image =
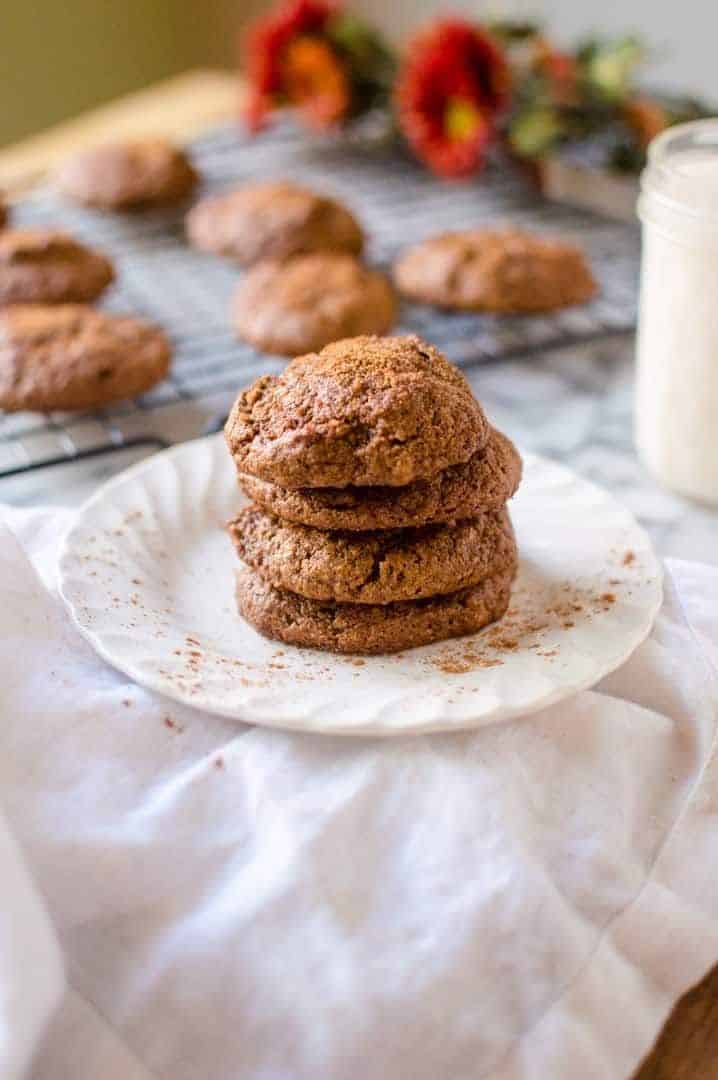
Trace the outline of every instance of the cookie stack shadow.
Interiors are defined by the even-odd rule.
[[[315,353],[294,359],[280,376],[264,376],[238,397],[226,426],[226,440],[238,471],[239,486],[251,501],[229,524],[229,533],[243,565],[238,569],[236,594],[239,613],[265,636],[287,643],[345,653],[383,654],[475,632],[505,613],[517,567],[517,548],[506,504],[520,483],[521,458],[510,440],[490,426],[463,375],[436,350],[416,337],[394,338],[359,337],[336,342]]]

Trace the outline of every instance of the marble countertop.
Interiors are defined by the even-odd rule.
[[[718,563],[718,510],[690,502],[666,491],[648,474],[637,459],[632,442],[633,338],[622,336],[588,344],[486,363],[467,372],[473,388],[492,420],[515,440],[519,446],[560,461],[609,490],[634,512],[650,533],[661,555]],[[18,505],[60,504],[77,506],[99,483],[138,458],[137,452],[125,452],[0,481],[0,500]],[[199,434],[206,418],[189,417],[187,429],[174,435],[187,439]]]
[[[718,506],[714,509],[674,495],[659,484],[638,461],[633,444],[633,417],[634,343],[631,335],[582,346],[562,349],[517,360],[505,360],[471,372],[472,387],[496,425],[506,431],[521,447],[562,462],[611,492],[631,509],[650,534],[660,555],[713,563],[718,562]]]

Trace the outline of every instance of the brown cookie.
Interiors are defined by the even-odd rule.
[[[372,655],[393,653],[447,639],[475,633],[504,614],[508,607],[515,570],[508,569],[482,580],[479,584],[458,592],[424,600],[400,602],[386,605],[364,605],[323,603],[274,588],[250,569],[242,568],[237,573],[236,595],[239,613],[264,636],[292,645],[316,648],[334,652]]]
[[[47,303],[88,302],[97,298],[114,279],[113,265],[104,255],[80,244],[70,236],[60,231],[44,229],[9,229],[0,233],[0,306],[12,303]]]
[[[240,558],[273,586],[316,600],[363,604],[383,604],[444,594],[473,585],[487,576],[516,565],[516,543],[506,510],[457,523],[408,529],[354,533],[320,531],[307,526],[287,523],[251,506],[243,509],[227,527]]]
[[[463,464],[455,465],[428,479],[416,481],[404,487],[380,487],[310,488],[290,490],[246,474],[239,474],[239,486],[249,498],[265,510],[285,520],[322,529],[357,531],[398,528],[466,519],[500,509],[517,490],[521,479],[522,463],[518,452],[508,437],[493,429],[483,449]]]
[[[108,314],[83,305],[15,305],[0,311],[0,408],[8,411],[33,410],[41,412],[92,409],[143,393],[165,377],[168,370],[171,350],[164,333],[156,326],[139,319]]]
[[[597,287],[583,253],[573,245],[515,229],[500,230],[475,230],[442,234],[418,244],[406,251],[394,265],[394,278],[397,288],[406,297],[448,308],[505,313],[524,313],[548,311],[570,305],[584,303],[594,295]]]
[[[190,241],[202,250],[230,257],[246,267],[263,259],[284,259],[293,255],[319,251],[329,251],[359,254],[363,245],[363,233],[356,219],[342,204],[328,197],[288,182],[266,182],[247,186],[203,200],[191,210],[187,218],[187,231]]]
[[[430,476],[472,457],[488,441],[489,425],[464,376],[435,349],[415,337],[356,337],[335,343],[291,362],[280,376],[262,376],[236,400],[225,429],[228,446],[239,472],[250,474],[288,488],[378,485],[399,486]]]
[[[61,192],[75,201],[85,205],[110,210],[122,210],[171,204],[181,201],[189,195],[197,183],[198,175],[186,154],[166,140],[158,137],[102,145],[82,152],[65,163],[57,174],[56,183]]]
[[[252,268],[239,286],[234,299],[233,322],[238,335],[260,349],[272,353],[291,356],[317,350],[335,340],[363,334],[384,334],[392,327],[396,313],[396,303],[392,287],[384,276],[365,267],[352,255],[323,252],[294,256],[283,262],[265,261]]]

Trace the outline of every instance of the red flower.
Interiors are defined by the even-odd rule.
[[[250,87],[245,116],[251,128],[255,130],[263,125],[267,115],[276,104],[286,103],[290,100],[286,84],[286,54],[288,48],[296,38],[314,38],[321,40],[326,25],[336,10],[335,4],[324,0],[287,0],[275,10],[255,21],[250,28],[245,41],[245,71]]]
[[[396,94],[400,125],[412,149],[437,174],[446,177],[465,176],[478,171],[483,164],[485,151],[494,134],[496,119],[508,106],[510,84],[508,67],[502,52],[491,36],[481,28],[461,21],[442,21],[420,34],[410,43],[406,61],[399,76]]]

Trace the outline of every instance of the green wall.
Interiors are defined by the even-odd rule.
[[[238,28],[262,4],[260,0],[0,0],[0,146],[42,129],[93,106],[188,68],[211,65],[233,65],[236,61]]]

